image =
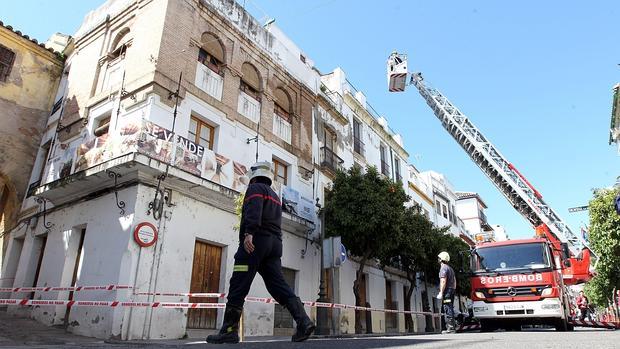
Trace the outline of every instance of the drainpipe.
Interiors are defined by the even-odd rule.
[[[391,175],[393,180],[396,180],[395,175],[394,160],[393,151],[391,147],[390,148],[390,159],[392,171],[391,169]]]

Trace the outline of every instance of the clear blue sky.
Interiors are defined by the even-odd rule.
[[[392,50],[409,53],[409,69],[423,72],[427,81],[440,90],[466,114],[543,195],[546,200],[578,233],[580,224],[588,220],[587,213],[569,214],[568,207],[586,205],[591,197],[591,188],[610,186],[620,174],[620,158],[613,147],[607,144],[613,85],[620,80],[620,49],[617,24],[620,18],[617,1],[467,1],[402,1],[388,2],[341,0],[298,1],[278,0],[245,0],[247,8],[259,19],[275,18],[278,25],[311,57],[322,72],[328,72],[338,66],[343,68],[354,85],[365,92],[371,104],[388,119],[392,128],[403,134],[411,162],[421,170],[432,169],[447,175],[458,191],[477,191],[488,205],[487,215],[490,223],[504,225],[511,237],[532,236],[532,230],[527,222],[517,213],[442,127],[415,90],[400,94],[389,94],[386,87],[385,60]],[[84,15],[103,1],[98,0],[52,1],[4,1],[0,20],[41,41],[57,31],[71,34],[76,30]]]

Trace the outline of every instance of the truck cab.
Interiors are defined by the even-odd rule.
[[[562,259],[559,252],[554,250],[552,245],[545,238],[537,238],[484,243],[478,245],[472,250],[471,259],[472,278],[471,279],[473,308],[474,316],[479,319],[483,330],[492,330],[497,328],[520,329],[522,325],[544,324],[554,326],[559,330],[569,330],[569,306],[567,294],[562,275]]]

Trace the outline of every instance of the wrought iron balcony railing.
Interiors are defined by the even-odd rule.
[[[326,168],[335,172],[344,170],[343,164],[344,160],[336,155],[330,148],[324,146],[321,148],[320,157],[320,165]]]

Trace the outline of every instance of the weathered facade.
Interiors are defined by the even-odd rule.
[[[0,266],[2,262],[8,239],[3,239],[3,235],[17,224],[20,205],[28,190],[29,179],[35,163],[42,135],[46,130],[46,122],[55,101],[54,96],[60,80],[63,62],[59,55],[10,27],[0,22]],[[0,272],[0,278],[4,277]]]
[[[14,229],[2,272],[11,279],[2,280],[0,286],[128,285],[132,290],[33,293],[35,299],[168,301],[173,302],[218,302],[214,299],[153,295],[157,293],[209,292],[226,293],[238,242],[235,201],[248,183],[245,172],[255,160],[273,162],[276,189],[284,203],[282,268],[286,279],[303,300],[317,300],[320,272],[320,255],[315,202],[321,203],[336,171],[355,165],[377,167],[381,173],[411,191],[412,187],[407,153],[400,138],[367,102],[363,93],[354,89],[340,68],[322,76],[313,63],[274,23],[262,25],[233,0],[109,0],[87,16],[65,52],[67,58],[56,100],[62,101],[51,116],[41,144],[50,144],[42,175],[30,181],[35,199],[24,199],[22,224]],[[222,311],[207,309],[98,308],[57,306],[31,309],[12,307],[8,311],[29,315],[48,325],[64,325],[70,332],[102,338],[138,339],[149,338],[179,338],[192,334],[194,329],[213,331],[221,324]],[[398,270],[383,270],[370,262],[365,276],[366,302],[377,308],[404,309],[404,288],[408,282]],[[292,333],[294,322],[286,310],[277,304],[247,303],[243,310],[245,335],[276,335]],[[330,301],[354,305],[352,285],[357,263],[354,259],[327,272]],[[404,316],[373,311],[368,323],[373,332],[404,332]],[[352,310],[335,310],[330,324],[334,333],[354,333],[355,317]],[[412,310],[429,309],[433,295],[417,291],[412,300]],[[270,297],[263,282],[258,277],[250,291],[251,296]],[[418,195],[432,209],[435,193],[418,188]],[[423,316],[416,318],[416,331],[426,329]],[[21,298],[25,295],[14,293],[4,297]]]
[[[283,262],[286,278],[303,299],[315,299],[319,270],[318,249],[310,242],[315,238],[312,197],[312,118],[319,78],[308,63],[282,61],[284,48],[271,32],[278,28],[264,28],[232,1],[109,1],[88,15],[68,48],[65,74],[58,94],[62,106],[51,118],[49,139],[52,145],[41,182],[35,183],[34,193],[44,204],[31,200],[24,201],[24,212],[31,212],[13,234],[9,248],[10,261],[3,265],[3,272],[12,277],[2,285],[130,285],[138,292],[225,292],[232,272],[233,256],[238,244],[234,200],[247,184],[246,171],[257,158],[275,163],[276,185],[288,208],[283,221],[285,251]],[[61,306],[35,309],[11,308],[10,312],[25,313],[48,325],[63,325],[75,333],[104,338],[181,338],[193,329],[215,330],[222,315],[215,310],[67,308]],[[245,309],[247,336],[291,332],[294,324],[284,308],[270,304],[248,303]],[[203,298],[139,296],[123,291],[35,293],[34,299],[173,301],[215,301]],[[133,235],[144,226],[153,227],[159,238],[149,247]],[[269,296],[259,277],[250,294]]]

